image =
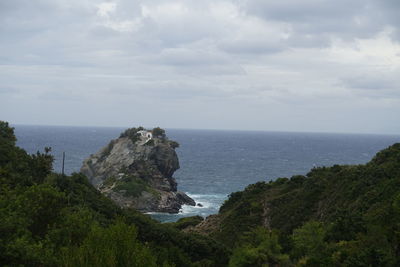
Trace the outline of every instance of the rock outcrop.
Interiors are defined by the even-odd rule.
[[[194,200],[182,192],[177,191],[177,184],[172,174],[179,168],[179,161],[175,149],[179,144],[166,138],[164,130],[156,128],[151,131],[147,131],[141,127],[126,130],[118,139],[113,140],[105,147],[84,161],[81,172],[87,176],[92,184],[98,188],[102,193],[109,197],[122,207],[131,207],[143,212],[162,212],[177,213],[183,204],[191,205],[195,205]]]

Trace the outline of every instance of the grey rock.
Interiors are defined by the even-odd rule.
[[[96,153],[85,159],[81,168],[81,172],[86,175],[91,183],[104,194],[116,202],[120,207],[133,208],[143,212],[148,212],[152,211],[161,212],[178,213],[182,205],[196,205],[195,201],[184,193],[177,191],[177,184],[173,176],[174,172],[180,167],[178,158],[173,143],[165,137],[161,138],[154,137],[150,140],[146,138],[138,138],[134,143],[130,137],[122,137],[113,140],[105,147]]]

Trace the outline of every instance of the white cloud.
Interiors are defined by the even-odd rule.
[[[99,16],[107,18],[107,19],[110,18],[110,14],[115,12],[116,8],[116,3],[110,2],[104,2],[102,3],[97,5],[98,10],[97,13]]]

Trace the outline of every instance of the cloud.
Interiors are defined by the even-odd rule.
[[[386,26],[392,26],[397,29],[400,22],[397,15],[400,9],[396,1],[358,0],[351,1],[341,0],[337,1],[321,0],[312,0],[298,1],[294,0],[272,1],[250,0],[244,2],[243,6],[248,14],[257,16],[265,20],[274,20],[289,23],[293,30],[293,40],[292,45],[295,45],[296,36],[300,38],[300,45],[304,44],[304,36],[314,40],[314,42],[305,42],[309,45],[316,44],[317,47],[320,43],[316,39],[322,40],[322,43],[329,45],[326,41],[330,37],[346,39],[363,38],[370,38],[377,34]]]
[[[327,131],[319,122],[329,116],[333,121],[331,130],[336,131],[341,124],[340,118],[346,118],[348,127],[342,131],[366,131],[361,128],[352,128],[350,120],[366,114],[378,114],[382,118],[376,120],[383,132],[400,132],[399,123],[392,114],[400,114],[399,96],[400,72],[399,0],[356,0],[352,1],[304,0],[263,1],[259,0],[181,0],[167,1],[157,0],[139,1],[117,0],[41,0],[37,1],[19,0],[1,0],[0,5],[0,78],[1,88],[0,111],[14,123],[30,121],[28,109],[35,109],[35,122],[46,124],[60,124],[48,114],[48,108],[57,108],[69,113],[62,118],[69,124],[86,124],[85,119],[100,125],[129,125],[132,118],[123,116],[131,113],[135,120],[143,119],[142,124],[164,124],[168,127],[193,127],[195,118],[199,128],[237,128],[241,123],[252,129]],[[135,112],[153,106],[152,111],[141,116]],[[17,110],[14,106],[26,106]],[[307,121],[307,115],[315,119]]]
[[[14,94],[18,92],[18,89],[10,87],[0,87],[0,94],[5,94],[9,95]]]

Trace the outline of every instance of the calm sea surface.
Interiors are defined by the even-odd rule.
[[[218,212],[219,207],[231,192],[242,190],[246,185],[260,181],[267,181],[280,177],[289,177],[296,174],[305,174],[312,168],[316,166],[330,166],[334,164],[358,164],[367,162],[380,150],[392,144],[400,141],[400,136],[386,135],[330,134],[312,133],[258,132],[236,131],[197,130],[166,129],[169,138],[181,143],[177,151],[181,167],[174,175],[178,183],[178,190],[188,193],[197,202],[202,203],[204,207],[196,207],[184,206],[181,213],[175,215],[155,213],[150,215],[162,221],[174,221],[181,217],[197,215],[205,216]],[[30,153],[43,150],[46,146],[52,147],[52,152],[55,157],[54,171],[61,172],[61,165],[62,151],[66,153],[65,169],[67,173],[78,172],[84,159],[97,151],[111,140],[118,137],[124,128],[33,126],[14,125],[18,140],[17,144]]]

